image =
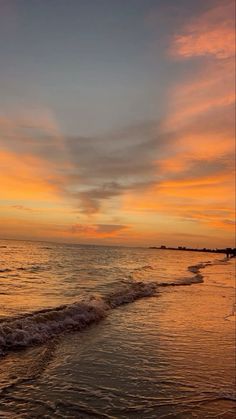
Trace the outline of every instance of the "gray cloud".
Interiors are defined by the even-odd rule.
[[[156,160],[161,158],[166,152],[169,139],[158,134],[158,128],[156,123],[149,121],[130,126],[110,132],[102,137],[90,138],[81,137],[67,138],[60,138],[52,134],[49,129],[25,122],[19,122],[7,124],[0,124],[0,144],[3,148],[14,152],[21,158],[32,155],[42,159],[42,164],[45,164],[45,173],[46,180],[52,184],[56,184],[61,193],[71,199],[78,202],[77,206],[79,211],[90,215],[99,211],[101,203],[130,190],[139,190],[153,183],[157,178],[155,166]],[[53,176],[47,176],[46,171],[47,167]]]
[[[128,191],[134,191],[143,189],[157,181],[156,161],[162,158],[167,152],[169,141],[162,135],[158,135],[158,129],[155,123],[149,122],[128,127],[122,130],[118,130],[101,138],[70,138],[66,140],[67,153],[70,158],[72,169],[67,175],[68,183],[72,185],[73,197],[79,198],[80,206],[81,211],[90,214],[97,212],[104,201],[122,194]]]
[[[162,173],[162,178],[158,173],[158,166],[162,159],[169,156],[174,156],[178,151],[178,140],[187,133],[196,132],[200,135],[208,130],[217,132],[221,130],[232,131],[232,118],[228,118],[228,110],[219,113],[219,118],[209,114],[201,118],[201,124],[195,122],[193,127],[190,123],[186,128],[163,134],[156,123],[149,121],[126,127],[95,138],[78,137],[68,138],[60,138],[43,128],[28,124],[15,124],[8,131],[5,126],[0,124],[0,145],[5,149],[15,152],[22,158],[26,155],[31,155],[41,158],[45,167],[49,167],[52,177],[45,172],[46,181],[55,184],[62,194],[73,201],[79,212],[90,215],[99,212],[102,204],[129,191],[141,191],[152,185],[161,183],[163,179],[197,178],[201,176],[209,176],[217,172],[226,170],[232,162],[232,156],[223,156],[211,161],[200,160],[191,156],[187,168],[178,173]]]

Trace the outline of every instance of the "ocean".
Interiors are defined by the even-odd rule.
[[[234,349],[235,329],[235,259],[226,260],[222,254],[121,247],[113,247],[6,240],[0,240],[0,418],[185,418],[235,418],[235,353]]]

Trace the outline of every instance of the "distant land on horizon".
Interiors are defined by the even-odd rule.
[[[219,253],[224,253],[228,254],[232,256],[236,256],[236,248],[229,248],[231,247],[225,248],[213,248],[215,249],[207,248],[190,248],[183,246],[174,247],[170,247],[163,245],[159,247],[155,246],[153,246],[149,247],[149,249],[168,250],[187,251],[200,252]]]
[[[44,243],[60,245],[84,246],[91,247],[89,246],[108,247],[115,247],[134,248],[138,248],[162,250],[188,251],[198,252],[213,253],[227,253],[227,249],[231,255],[236,256],[236,247],[213,248],[209,248],[203,247],[198,248],[183,246],[176,246],[178,247],[162,245],[158,246],[149,246],[149,247],[138,245],[136,246],[132,245],[118,244],[84,243],[67,242],[47,240],[28,239],[10,238],[0,238],[0,241],[17,241],[39,243]]]

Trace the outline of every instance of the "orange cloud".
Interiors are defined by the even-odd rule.
[[[173,57],[183,59],[197,59],[201,58],[200,65],[195,67],[199,69],[191,74],[191,78],[185,77],[185,81],[171,89],[169,100],[169,115],[165,122],[165,129],[178,129],[198,119],[198,124],[201,123],[200,119],[209,114],[209,121],[214,112],[228,112],[226,109],[231,107],[231,113],[234,110],[235,94],[235,2],[230,0],[218,3],[204,13],[187,23],[179,34],[175,35],[170,50]]]
[[[187,24],[182,33],[175,36],[171,49],[171,53],[175,56],[186,58],[201,56],[212,56],[221,59],[228,58],[234,56],[235,50],[235,24],[234,20],[235,12],[235,2],[232,0],[224,0],[224,2],[220,2],[213,8],[207,11],[200,16],[192,20],[191,23]]]
[[[0,168],[1,200],[10,200],[8,199],[17,200],[28,199],[34,201],[45,200],[51,200],[53,201],[58,199],[59,191],[57,186],[55,177],[49,172],[45,174],[45,165],[43,161],[33,156],[27,155],[20,158],[18,155],[11,152],[4,151],[0,151]]]
[[[199,64],[193,72],[169,92],[169,99],[168,112],[162,127],[165,133],[173,138],[168,157],[157,163],[157,171],[161,180],[147,192],[145,203],[139,207],[137,200],[130,204],[145,211],[145,206],[149,210],[185,219],[193,219],[200,225],[207,225],[220,231],[228,230],[234,233],[234,198],[235,194],[234,171],[234,155],[235,149],[234,136],[235,132],[234,121],[234,113],[235,95],[234,88],[235,66],[234,56],[235,52],[235,41],[234,1],[220,2],[200,16],[189,21],[187,25],[174,38],[170,49],[172,56],[184,59],[202,58]]]
[[[76,224],[69,228],[68,233],[79,236],[84,236],[94,238],[106,238],[119,236],[121,232],[127,229],[128,227],[127,225],[113,224],[95,224],[91,225],[81,224]]]

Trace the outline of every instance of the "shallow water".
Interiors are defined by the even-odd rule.
[[[10,316],[45,308],[56,307],[62,304],[69,304],[93,294],[103,294],[118,286],[124,281],[132,280],[139,281],[146,281],[169,282],[181,278],[192,277],[191,272],[186,271],[186,255],[179,251],[178,258],[173,257],[173,252],[160,252],[157,257],[157,250],[111,247],[68,245],[49,243],[14,241],[0,241],[0,274],[1,298],[0,317]],[[202,255],[196,254],[189,261],[199,263],[202,259]]]
[[[99,417],[122,418],[206,418],[210,417],[235,418],[234,311],[234,262],[221,262],[222,255],[186,252],[160,251],[153,249],[132,249],[89,246],[75,246],[24,242],[2,241],[0,269],[0,293],[0,306],[2,334],[2,357],[0,363],[0,417],[23,418],[84,418]],[[38,340],[31,341],[28,337],[35,333],[37,327]],[[68,306],[58,309],[63,303]],[[36,312],[43,309],[43,313]]]

